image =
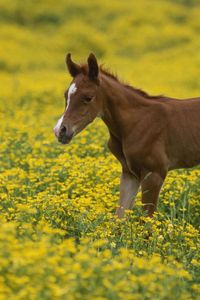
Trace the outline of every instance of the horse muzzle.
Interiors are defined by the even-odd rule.
[[[74,135],[74,134],[75,133],[70,130],[66,130],[68,129],[64,126],[62,126],[59,132],[58,137],[58,141],[63,144],[68,144],[70,142]]]

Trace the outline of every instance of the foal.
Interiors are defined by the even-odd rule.
[[[120,196],[119,205],[116,211],[117,217],[123,217],[125,210],[132,208],[136,194],[140,185],[142,190],[142,203],[149,216],[152,216],[155,211],[160,190],[168,171],[174,169],[191,167],[200,163],[200,98],[183,100],[179,100],[160,96],[150,96],[144,92],[122,83],[114,76],[98,66],[96,58],[93,54],[89,54],[87,65],[80,65],[73,62],[69,53],[66,58],[66,62],[69,72],[74,79],[65,94],[66,104],[66,108],[64,113],[58,121],[54,129],[55,134],[61,143],[66,144],[98,116],[102,119],[107,126],[110,134],[108,145],[111,151],[121,164],[122,170],[120,185]]]

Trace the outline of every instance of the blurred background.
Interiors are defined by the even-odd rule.
[[[125,80],[150,92],[168,94],[181,97],[198,95],[200,90],[199,72],[200,68],[200,40],[199,36],[200,28],[200,2],[196,0],[153,0],[128,1],[112,0],[107,1],[75,0],[0,0],[0,61],[1,83],[12,89],[13,85],[4,75],[8,74],[17,78],[18,74],[32,77],[37,81],[49,81],[61,80],[66,70],[64,62],[66,53],[71,52],[75,61],[84,62],[91,51],[95,53],[99,60]],[[14,81],[14,89],[15,91],[18,82]]]

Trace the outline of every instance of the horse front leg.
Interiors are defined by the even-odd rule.
[[[139,187],[140,183],[138,179],[134,175],[129,172],[123,170],[121,175],[120,184],[120,197],[118,205],[118,207],[115,214],[120,218],[121,218],[124,216],[125,210],[132,209]]]
[[[147,213],[149,217],[152,217],[154,212],[155,212],[160,191],[165,178],[166,174],[163,176],[157,172],[148,172],[150,173],[146,173],[141,182],[142,192],[142,197],[143,209],[148,212]]]

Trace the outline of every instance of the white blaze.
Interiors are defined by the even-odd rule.
[[[70,88],[69,86],[68,95],[67,106],[65,111],[66,112],[69,106],[70,102],[71,98],[70,100],[71,95],[75,93],[77,90],[76,84],[74,83],[72,84],[71,84]],[[65,113],[64,113],[58,121],[55,127],[54,128],[54,132],[57,137],[59,136],[60,128],[61,125],[63,120],[64,116]]]
[[[77,89],[76,84],[75,83],[71,84],[71,86],[69,88],[68,93],[68,97],[66,110],[66,112],[68,108],[70,103],[70,99],[71,95],[75,93]]]
[[[58,121],[55,127],[54,128],[54,132],[57,138],[59,135],[60,127],[62,123],[64,115],[62,115],[60,119]]]

